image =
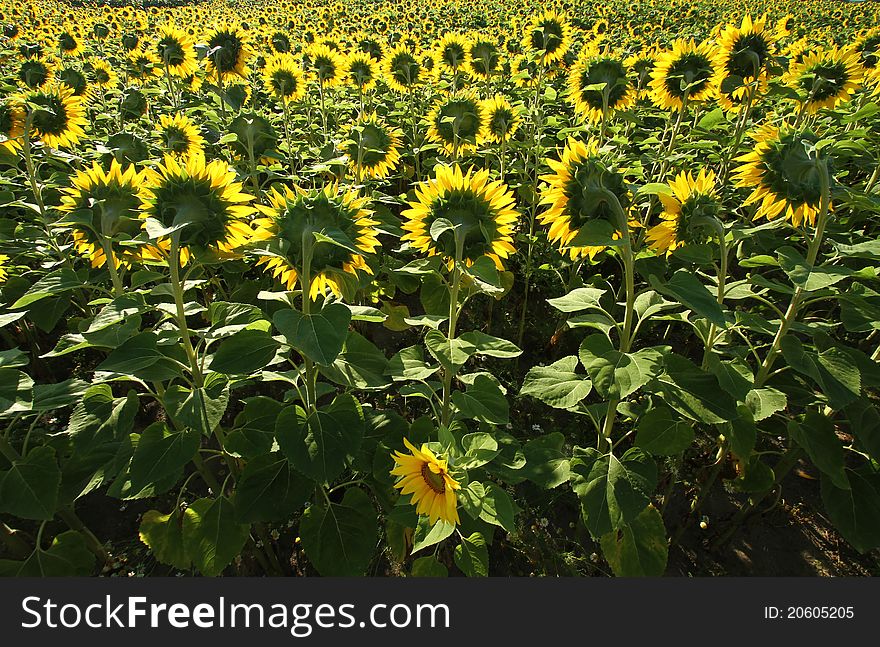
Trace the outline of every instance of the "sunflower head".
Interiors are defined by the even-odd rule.
[[[629,81],[625,65],[618,58],[600,53],[594,47],[588,47],[583,51],[569,76],[568,87],[568,95],[577,113],[592,123],[597,123],[614,112],[625,109],[635,102],[635,94]]]
[[[193,40],[187,33],[170,25],[166,25],[158,29],[158,38],[154,47],[154,52],[160,64],[168,69],[168,73],[174,76],[183,77],[193,73],[197,67],[197,60]]]
[[[208,52],[205,58],[209,71],[213,77],[225,80],[235,76],[244,76],[246,71],[246,64],[253,53],[248,45],[244,30],[240,26],[226,23],[218,25],[208,34],[207,39]]]
[[[715,58],[711,46],[707,43],[696,44],[692,41],[676,40],[671,50],[660,54],[651,73],[651,88],[654,102],[661,108],[680,110],[685,100],[689,103],[699,102],[712,98],[716,89],[713,79],[717,77]]]
[[[234,251],[247,243],[252,232],[246,220],[255,210],[250,205],[254,198],[244,192],[234,173],[225,162],[218,160],[206,163],[204,155],[196,153],[180,161],[167,154],[159,168],[148,170],[141,200],[140,216],[144,221],[143,226],[152,237],[158,239],[159,248],[168,251],[172,237],[178,237],[181,263],[186,264],[193,252],[207,252],[219,256],[233,255]]]
[[[343,74],[345,59],[338,51],[322,43],[310,46],[306,53],[307,68],[312,77],[325,87],[337,85],[343,80]]]
[[[862,71],[858,55],[854,49],[839,49],[835,47],[830,49],[816,51],[806,54],[800,63],[792,63],[787,76],[788,82],[804,97],[807,111],[812,114],[824,108],[832,109],[840,103],[847,102],[861,85],[862,79]]]
[[[400,44],[385,55],[383,67],[385,81],[391,89],[401,93],[409,92],[424,81],[424,67],[416,53],[406,45]]]
[[[782,216],[788,220],[796,227],[805,222],[812,225],[819,211],[822,196],[821,165],[827,165],[828,161],[821,150],[815,148],[817,137],[809,132],[798,132],[787,126],[778,127],[765,125],[752,135],[756,143],[754,150],[736,159],[743,163],[733,173],[739,187],[751,188],[752,192],[743,205],[758,204],[755,219],[762,217],[772,219]]]
[[[409,209],[403,211],[402,216],[406,219],[402,227],[407,233],[400,238],[428,256],[439,254],[447,261],[454,260],[460,250],[463,263],[470,264],[483,256],[490,257],[499,269],[503,269],[503,262],[513,251],[513,228],[518,218],[513,192],[501,181],[489,181],[489,170],[476,171],[472,168],[465,172],[457,165],[453,166],[437,166],[435,177],[423,183],[415,191],[416,200],[409,202]],[[439,220],[444,227],[435,225]]]
[[[361,92],[366,92],[373,88],[377,80],[379,73],[379,67],[377,63],[369,54],[362,52],[355,52],[346,57],[343,66],[343,76],[347,84]]]
[[[492,40],[488,38],[478,36],[469,44],[468,68],[471,74],[480,78],[489,78],[498,71],[501,61],[501,53],[497,44]]]
[[[9,256],[4,254],[0,254],[0,284],[4,283],[8,275],[8,266]]]
[[[743,19],[739,28],[730,25],[721,32],[715,54],[716,74],[714,83],[719,89],[727,77],[739,77],[747,84],[758,80],[762,86],[766,85],[768,74],[768,64],[775,51],[775,37],[766,27],[766,16],[754,21],[747,14]],[[746,92],[746,88],[741,85],[729,94],[733,102]]]
[[[566,16],[555,11],[547,11],[535,17],[526,29],[522,42],[523,46],[527,52],[534,52],[540,64],[549,66],[562,59],[571,44],[571,27]]]
[[[510,64],[512,80],[519,87],[527,87],[535,85],[538,79],[538,63],[534,57],[524,54],[520,54],[513,58]]]
[[[438,458],[425,443],[419,450],[404,438],[405,447],[411,452],[407,454],[398,451],[392,454],[395,464],[390,473],[398,478],[394,488],[400,489],[402,496],[411,495],[411,501],[416,507],[417,514],[429,516],[429,523],[433,525],[439,520],[455,525],[460,523],[457,507],[456,491],[462,486],[451,475],[447,460]]]
[[[303,287],[313,301],[328,290],[338,297],[342,297],[345,274],[356,275],[358,269],[372,273],[364,258],[364,254],[372,254],[379,246],[377,224],[366,207],[368,199],[350,190],[341,190],[337,183],[318,190],[284,187],[283,192],[273,188],[269,195],[269,205],[257,207],[264,216],[257,220],[253,241],[261,246],[266,253],[258,262],[291,290],[304,274],[307,256],[310,284]],[[317,239],[316,234],[333,239],[336,244]]]
[[[548,237],[562,250],[567,252],[573,260],[588,256],[592,258],[605,247],[581,243],[583,228],[594,221],[607,221],[617,233],[614,237],[619,237],[622,229],[629,224],[621,222],[617,206],[626,214],[630,204],[630,193],[622,174],[618,172],[600,151],[596,141],[584,142],[570,139],[566,144],[560,161],[546,160],[553,173],[542,177],[545,183],[541,191],[541,203],[550,206],[540,217],[542,224],[549,226]]]
[[[453,33],[449,33],[440,40],[434,51],[435,69],[438,73],[445,71],[455,74],[465,69],[470,61],[470,44],[468,40],[465,36]]]
[[[49,86],[53,83],[57,63],[55,59],[48,58],[44,59],[40,58],[28,58],[21,63],[18,69],[18,79],[22,85],[30,89],[37,89]]]
[[[96,161],[92,167],[78,171],[71,181],[71,186],[63,189],[59,211],[71,215],[69,220],[63,220],[58,224],[72,231],[74,246],[78,253],[89,259],[93,267],[102,267],[108,262],[102,239],[109,239],[114,264],[129,264],[138,256],[132,247],[121,246],[120,242],[135,237],[141,230],[139,211],[146,172],[138,172],[133,165],[124,168],[114,159],[107,171]]]
[[[874,28],[862,34],[856,41],[854,47],[855,51],[857,52],[867,80],[876,81],[880,80],[880,28]]]
[[[473,92],[464,91],[446,95],[438,100],[428,117],[428,138],[439,144],[450,154],[473,152],[484,139],[486,123],[483,105]]]
[[[275,97],[293,101],[301,99],[305,94],[305,84],[303,72],[293,55],[287,52],[272,55],[268,58],[262,72],[263,79],[266,86]]]
[[[676,248],[691,244],[703,243],[719,231],[720,202],[715,187],[715,172],[702,170],[695,179],[691,173],[681,173],[674,179],[668,183],[670,194],[659,194],[664,209],[660,216],[661,222],[647,231],[647,239],[649,246],[658,252],[670,255]]]
[[[92,76],[95,84],[102,89],[110,89],[116,87],[118,76],[115,70],[106,61],[99,59],[93,59],[91,62],[92,72]]]
[[[375,112],[365,116],[354,124],[343,147],[349,168],[355,173],[364,175],[371,178],[386,178],[400,161],[403,136],[402,131],[383,122]]]
[[[228,127],[229,132],[236,134],[236,140],[230,144],[234,152],[243,159],[249,159],[251,154],[257,159],[261,159],[270,151],[276,148],[278,140],[274,127],[266,117],[252,112],[243,112],[235,117],[230,123]]]
[[[521,121],[520,111],[512,105],[504,95],[496,95],[483,101],[483,109],[485,121],[484,135],[487,140],[497,143],[510,141],[515,136]]]
[[[160,142],[160,146],[165,153],[178,158],[184,157],[196,153],[203,153],[204,145],[204,138],[200,135],[197,125],[187,116],[180,113],[174,116],[161,115],[155,132]]]
[[[10,98],[0,100],[0,152],[11,154],[15,154],[21,147],[21,140],[24,132],[25,118],[25,113],[21,106],[17,102]]]
[[[53,148],[72,147],[84,136],[84,128],[87,123],[82,98],[74,96],[72,89],[65,85],[56,85],[49,88],[28,93],[24,97],[24,102],[33,113],[31,119],[32,136],[40,140],[46,145]]]

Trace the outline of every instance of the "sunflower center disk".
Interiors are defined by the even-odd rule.
[[[425,462],[421,469],[421,474],[424,481],[436,494],[444,494],[446,487],[445,482],[441,474],[437,474],[431,471],[429,464]]]

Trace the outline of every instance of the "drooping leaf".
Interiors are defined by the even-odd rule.
[[[668,554],[668,547],[665,528],[661,514],[652,505],[648,505],[635,519],[618,530],[612,531],[601,538],[601,547],[604,555],[616,577],[659,577],[665,572]]]
[[[183,540],[186,553],[191,559],[194,565],[203,575],[211,577],[220,575],[223,571],[241,551],[249,537],[250,525],[240,524],[235,521],[234,506],[228,498],[222,496],[214,499],[202,498],[191,503],[184,513],[183,528]]]

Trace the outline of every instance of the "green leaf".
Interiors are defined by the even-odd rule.
[[[653,505],[648,505],[631,523],[625,525],[619,530],[610,532],[602,537],[600,543],[604,555],[616,577],[658,577],[663,575],[666,568],[668,553],[668,546],[665,527],[662,517]]]
[[[160,482],[176,473],[193,459],[200,446],[200,436],[198,431],[188,429],[181,432],[171,432],[162,421],[149,426],[142,432],[129,466],[129,477],[133,491],[140,491],[150,485]]]
[[[362,389],[383,389],[390,383],[384,375],[388,365],[388,361],[383,352],[371,342],[355,331],[350,331],[342,350],[330,367],[321,367],[321,373],[331,381],[351,388]]]
[[[162,359],[167,359],[158,349],[157,345],[158,339],[157,334],[150,332],[144,332],[128,339],[120,346],[113,350],[107,358],[97,367],[97,371],[117,373],[125,375],[136,374],[140,371],[151,367]]]
[[[600,308],[600,300],[606,291],[601,289],[590,287],[582,287],[573,290],[562,297],[547,299],[548,303],[559,311],[566,313],[576,312],[589,309]]]
[[[275,429],[277,420],[284,405],[274,399],[263,396],[257,396],[247,400],[243,409],[234,420],[234,427],[226,436],[225,450],[245,458],[253,458],[269,453],[275,440]]]
[[[463,573],[469,577],[487,577],[489,568],[489,556],[485,538],[480,532],[474,532],[468,537],[462,537],[460,543],[455,547],[454,554],[454,560],[456,565]]]
[[[509,420],[509,405],[502,391],[492,379],[484,375],[477,375],[472,385],[467,388],[466,392],[457,391],[453,392],[451,398],[460,415],[486,423],[500,425],[507,424]]]
[[[692,273],[686,270],[679,270],[665,283],[652,274],[650,277],[650,281],[655,290],[674,299],[698,315],[707,319],[721,328],[726,328],[727,325],[723,310],[717,301],[717,297]]]
[[[548,366],[537,366],[530,369],[524,379],[519,395],[530,395],[553,407],[561,409],[569,409],[574,407],[591,392],[592,386],[590,380],[575,372],[579,359],[573,355],[561,359]]]
[[[204,436],[210,436],[221,420],[227,408],[229,399],[229,384],[221,373],[213,373],[208,376],[204,387],[199,387],[193,390],[177,384],[173,385],[166,390],[163,399],[166,411],[178,425],[197,430]]]
[[[845,267],[828,265],[816,267],[808,265],[806,259],[793,248],[788,246],[784,246],[776,250],[780,265],[794,285],[806,291],[813,291],[829,287],[854,274],[853,270]]]
[[[443,368],[455,374],[468,359],[472,355],[476,352],[476,347],[471,343],[461,338],[449,339],[439,330],[432,329],[428,331],[425,337],[426,346],[433,357],[439,361]]]
[[[343,394],[336,397],[330,405],[309,415],[299,406],[288,407],[279,414],[276,426],[276,437],[281,450],[300,472],[320,483],[330,482],[342,473],[349,461],[357,452],[363,439],[365,426],[362,408],[355,398],[348,394]]]
[[[821,496],[829,518],[847,541],[860,552],[864,553],[873,548],[880,547],[880,492],[876,486],[876,474],[873,482],[859,472],[847,469],[847,478],[850,488],[844,489],[836,487],[831,479],[823,473],[821,479]]]
[[[278,454],[267,454],[256,458],[248,462],[237,483],[233,499],[236,521],[243,523],[282,521],[291,517],[293,513],[302,508],[314,489],[314,484],[296,472],[286,459]]]
[[[455,531],[455,524],[448,522],[443,519],[439,519],[432,525],[427,516],[419,516],[418,521],[413,537],[413,544],[412,553],[414,554],[428,547],[432,546],[449,537]]]
[[[229,339],[222,342],[215,353],[209,366],[211,370],[227,374],[250,374],[266,366],[271,362],[280,346],[279,342],[263,331],[246,329],[232,335]]]
[[[787,396],[782,392],[769,387],[750,390],[746,396],[745,402],[751,411],[755,421],[761,421],[767,419],[776,412],[784,410],[787,405]]]
[[[559,432],[554,432],[528,441],[523,448],[526,464],[522,470],[523,476],[545,489],[552,489],[568,481],[570,477],[570,466],[569,459],[564,450],[565,442],[565,436]]]
[[[154,557],[160,562],[174,567],[179,570],[185,570],[190,568],[192,562],[186,552],[184,544],[183,531],[184,516],[182,512],[177,510],[165,515],[156,510],[150,510],[143,514],[139,530],[139,538],[145,545],[149,547]]]
[[[10,308],[14,310],[26,307],[44,298],[60,294],[78,288],[85,287],[83,282],[72,269],[62,268],[46,275],[39,280],[20,298]]]
[[[693,420],[710,424],[716,424],[737,418],[736,404],[732,397],[721,388],[715,376],[700,369],[687,359],[678,355],[670,353],[663,359],[667,370],[663,375],[651,381],[648,387],[652,392],[660,394],[668,405],[680,413]]]
[[[414,559],[410,574],[413,577],[448,577],[448,569],[433,556],[427,556]]]
[[[880,462],[880,412],[864,398],[853,403],[846,408],[846,413],[849,423],[851,434],[856,438],[863,448],[875,461]]]
[[[830,406],[836,410],[841,410],[860,396],[861,378],[860,373],[852,358],[846,353],[832,346],[819,354],[806,351],[800,341],[794,335],[788,335],[782,338],[781,347],[783,356],[790,366],[797,372],[812,378],[821,391],[826,397]]]
[[[592,448],[575,447],[570,466],[572,487],[580,499],[582,515],[587,529],[595,540],[610,532],[619,530],[636,519],[649,503],[657,482],[657,469],[652,459],[640,449],[636,447],[630,449],[619,458],[611,454],[603,454]]]
[[[25,519],[40,520],[52,520],[57,508],[59,491],[61,480],[61,472],[57,464],[55,450],[49,446],[41,446],[33,449],[24,457],[13,462],[9,470],[0,471],[0,511]]]
[[[648,348],[629,354],[614,349],[604,334],[593,334],[585,338],[579,349],[579,357],[590,376],[594,387],[599,394],[606,398],[624,399],[646,384],[662,372],[664,352],[668,352],[668,347],[662,350],[658,348]]]
[[[774,471],[762,461],[760,455],[753,455],[747,460],[740,463],[740,475],[733,481],[733,485],[739,490],[746,493],[756,493],[760,494],[765,493],[772,488],[776,477]]]
[[[489,433],[481,432],[467,434],[461,438],[461,444],[465,455],[457,463],[457,467],[463,469],[473,469],[482,466],[489,462],[500,453],[497,442]]]
[[[509,341],[486,334],[480,331],[472,331],[461,334],[458,338],[474,346],[475,350],[474,353],[478,355],[489,356],[499,358],[515,358],[522,354],[522,350]]]
[[[647,452],[654,455],[669,456],[680,454],[690,446],[694,439],[694,432],[692,423],[679,420],[671,410],[665,407],[659,407],[650,410],[641,417],[638,422],[635,444]]]
[[[68,530],[56,536],[47,550],[37,547],[31,555],[24,561],[0,559],[0,577],[57,577],[88,576],[93,574],[95,563],[95,556],[88,548],[82,535],[78,531]]]
[[[737,405],[739,415],[730,421],[720,425],[721,430],[729,440],[731,453],[743,462],[748,461],[755,446],[758,432],[751,409],[744,405]]]
[[[386,369],[385,374],[390,376],[394,381],[406,381],[413,380],[420,381],[425,380],[431,376],[439,370],[439,366],[429,366],[424,360],[423,349],[419,346],[411,346],[401,350],[390,359]]]
[[[50,384],[35,384],[33,391],[33,399],[32,410],[45,412],[72,405],[78,402],[90,386],[87,382],[74,378],[70,378],[61,382]]]
[[[349,487],[340,503],[317,503],[310,506],[302,516],[299,529],[303,547],[307,556],[320,574],[324,576],[343,577],[359,576],[365,573],[371,561],[378,538],[377,514],[369,498],[361,489]]]
[[[234,507],[229,499],[221,496],[215,499],[205,498],[198,499],[189,505],[184,514],[182,534],[186,553],[191,559],[194,565],[203,575],[211,577],[220,575],[224,570],[242,550],[249,536],[251,526],[236,523],[234,516]]]
[[[518,510],[507,492],[499,486],[489,482],[485,486],[485,493],[481,505],[479,518],[488,523],[499,526],[510,532],[515,531],[515,515]]]
[[[317,364],[328,366],[334,361],[341,351],[348,334],[348,329],[351,318],[351,311],[342,303],[331,303],[325,305],[319,313],[306,315],[291,309],[280,310],[272,317],[276,327],[285,337],[290,345]]]
[[[622,240],[616,236],[616,226],[609,221],[602,218],[591,218],[581,225],[576,234],[565,246],[570,247],[595,246],[618,246],[622,244]]]
[[[26,373],[10,368],[2,368],[0,372],[0,415],[6,415],[29,411],[33,398],[33,381]]]
[[[816,467],[828,477],[837,489],[850,489],[845,470],[844,448],[835,431],[834,425],[828,417],[816,411],[808,411],[805,415],[803,421],[799,423],[793,420],[788,423],[788,431],[793,440],[804,449]]]

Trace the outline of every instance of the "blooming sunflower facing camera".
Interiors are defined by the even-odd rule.
[[[401,237],[401,241],[409,241],[413,247],[430,256],[438,254],[451,263],[456,257],[456,234],[451,230],[443,231],[435,240],[430,232],[436,220],[445,219],[458,231],[463,243],[461,260],[469,265],[484,255],[492,259],[498,269],[504,269],[503,260],[515,251],[513,244],[513,228],[518,219],[513,193],[501,181],[489,181],[489,170],[476,171],[472,168],[465,172],[457,165],[451,166],[437,166],[435,177],[421,184],[415,191],[416,202],[408,202],[410,208],[401,212],[406,221],[402,227],[407,233]]]
[[[372,274],[363,254],[372,254],[379,246],[377,224],[367,209],[368,198],[358,196],[357,191],[340,189],[338,183],[316,190],[284,187],[283,192],[273,188],[268,196],[270,205],[257,207],[264,216],[255,220],[256,230],[251,240],[266,252],[257,262],[292,291],[298,281],[311,300],[330,291],[337,297],[342,297],[344,274],[357,275],[357,269]],[[314,233],[335,239],[338,244],[315,240]],[[302,285],[304,275],[308,277],[309,285]]]
[[[597,245],[572,245],[585,225],[594,220],[605,220],[618,227],[618,222],[613,208],[609,203],[609,193],[613,195],[625,212],[630,204],[630,195],[622,175],[609,165],[595,141],[585,142],[570,139],[566,144],[560,161],[548,159],[547,163],[553,172],[540,178],[546,183],[542,186],[540,203],[550,207],[538,217],[541,223],[549,227],[548,237],[564,253],[568,253],[572,260],[589,257],[591,259],[606,247]]]
[[[617,111],[626,109],[635,102],[635,93],[627,77],[627,70],[623,63],[615,57],[601,53],[593,47],[588,47],[581,53],[568,79],[568,96],[577,113],[590,122],[596,124]]]
[[[359,177],[364,175],[370,178],[381,179],[387,177],[400,161],[403,134],[400,129],[388,125],[378,118],[375,112],[355,123],[348,135],[348,141],[343,145],[349,168]]]
[[[688,104],[707,100],[713,97],[716,89],[713,80],[717,75],[716,65],[711,46],[707,43],[694,44],[694,41],[676,40],[671,50],[659,54],[652,71],[650,84],[654,102],[659,107],[667,109],[681,110],[685,100]]]
[[[68,222],[62,218],[58,225],[71,230],[75,249],[81,255],[89,259],[92,267],[98,268],[107,265],[108,251],[115,267],[121,264],[130,265],[138,256],[136,248],[120,246],[120,240],[133,238],[141,231],[140,208],[146,172],[138,171],[132,164],[124,169],[115,158],[107,171],[96,162],[89,168],[81,170],[72,178],[70,187],[63,189],[59,211],[70,214],[75,214],[76,218]]]
[[[813,226],[821,205],[822,191],[819,165],[825,162],[813,147],[818,138],[808,132],[798,132],[787,126],[778,127],[766,124],[753,135],[756,145],[754,150],[736,159],[744,163],[733,172],[738,186],[754,189],[743,205],[758,204],[754,218],[766,217],[771,220],[781,216],[788,220],[796,227],[805,222]]]
[[[155,133],[164,152],[178,158],[186,157],[190,155],[203,153],[204,145],[204,139],[199,133],[198,127],[186,115],[178,114],[172,117],[168,115],[161,115]]]
[[[646,240],[651,248],[668,256],[676,249],[685,245],[705,242],[707,238],[707,227],[717,220],[720,210],[720,202],[715,187],[715,173],[702,170],[695,179],[691,173],[681,173],[668,184],[673,194],[658,194],[664,210],[660,215],[661,222],[648,230]]]
[[[857,52],[852,49],[839,49],[835,47],[830,49],[816,51],[806,54],[800,63],[793,63],[787,76],[788,83],[801,93],[807,113],[815,113],[822,109],[832,109],[840,103],[847,102],[861,85],[862,79],[862,71]]]
[[[456,525],[460,522],[457,507],[457,498],[456,491],[462,486],[450,475],[447,460],[437,457],[425,443],[419,450],[405,438],[404,443],[410,453],[406,454],[399,451],[391,454],[396,466],[389,473],[399,478],[393,487],[401,490],[401,496],[411,495],[411,503],[416,506],[416,514],[428,516],[430,524],[434,524],[439,520]]]
[[[247,219],[254,211],[250,204],[254,197],[243,192],[242,186],[226,162],[217,159],[207,164],[203,154],[197,153],[181,160],[166,154],[163,164],[146,172],[146,182],[141,199],[141,217],[144,221],[143,226],[149,232],[151,218],[162,230],[184,225],[170,234],[160,235],[158,241],[159,247],[167,253],[172,247],[172,236],[179,240],[179,263],[186,265],[194,252],[206,252],[219,256],[229,256],[248,242],[252,234]]]

